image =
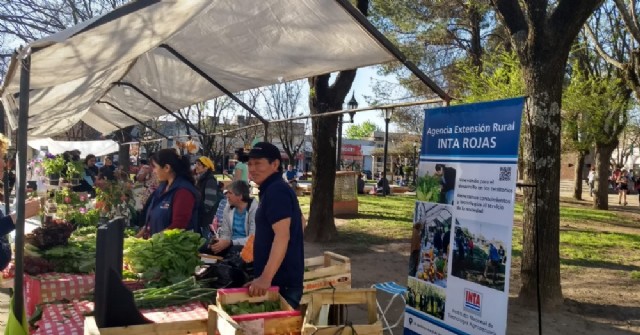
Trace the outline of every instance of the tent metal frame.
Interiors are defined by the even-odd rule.
[[[124,86],[132,89],[163,110],[181,122],[186,126],[194,131],[199,135],[204,136],[204,134],[192,124],[184,120],[175,113],[149,95],[133,84],[126,82],[119,81],[111,84],[119,86]]]
[[[252,115],[256,117],[263,125],[265,129],[265,138],[268,136],[269,121],[265,119],[258,113],[226,88],[198,67],[177,51],[173,48],[167,44],[161,44],[159,47],[164,49],[171,53],[175,57],[190,68],[204,79],[206,80],[242,107]]]
[[[141,125],[145,127],[150,129],[153,132],[168,140],[170,139],[169,137],[152,127],[147,125],[139,119],[126,112],[120,108],[111,103],[107,101],[98,100],[97,103],[100,103],[108,105],[121,113],[126,116],[137,122]]]

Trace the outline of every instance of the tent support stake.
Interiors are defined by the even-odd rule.
[[[166,44],[162,44],[158,47],[164,48],[183,63],[189,67],[195,72],[225,94],[234,101],[263,123],[265,130],[265,141],[268,134],[268,123],[270,122],[265,119],[252,108],[219,83],[177,51],[170,46]]]

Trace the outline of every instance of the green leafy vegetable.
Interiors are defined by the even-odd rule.
[[[76,230],[71,236],[67,245],[57,246],[42,252],[42,257],[51,263],[57,272],[70,273],[91,273],[95,271],[96,243],[96,228],[87,227]]]
[[[245,301],[235,304],[223,305],[223,309],[231,316],[236,315],[271,312],[278,311],[282,310],[279,301],[266,301],[258,303],[252,303]]]
[[[424,175],[426,176],[418,177],[416,190],[417,192],[417,199],[421,201],[432,202],[437,203],[440,197],[441,183],[440,184],[441,178],[437,176]]]
[[[202,264],[197,250],[206,241],[197,233],[175,229],[161,232],[154,235],[148,240],[132,237],[126,238],[124,242],[124,259],[132,271],[142,274],[142,279],[147,282],[147,286],[154,287],[161,287],[180,282],[193,275],[196,267]]]
[[[136,305],[139,308],[161,308],[171,306],[175,306],[197,301],[207,304],[212,304],[215,300],[217,290],[204,287],[207,281],[196,281],[194,277],[189,278],[169,286],[158,288],[150,288],[138,290],[133,292]]]

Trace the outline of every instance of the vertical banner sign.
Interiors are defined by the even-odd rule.
[[[404,320],[405,334],[466,334],[499,335],[506,333],[514,206],[519,136],[524,97],[505,100],[432,109],[426,110],[417,186],[417,200],[415,208],[408,283],[406,312]]]

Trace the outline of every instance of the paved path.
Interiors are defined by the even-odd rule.
[[[609,196],[609,210],[624,209],[632,209],[640,211],[640,204],[637,191],[634,190],[632,194],[627,194],[627,206],[618,205],[618,194],[610,193]],[[562,180],[560,184],[560,196],[570,198],[573,196],[573,180]],[[584,201],[591,202],[593,198],[589,196],[589,190],[588,186],[586,182],[583,182],[583,188],[582,197]]]

